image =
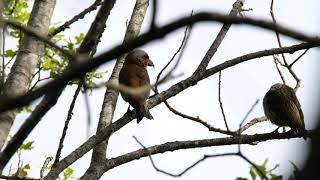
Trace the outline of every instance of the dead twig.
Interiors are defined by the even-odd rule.
[[[65,124],[62,133],[59,143],[55,158],[54,162],[52,166],[54,168],[57,162],[59,162],[60,157],[63,146],[64,141],[68,127],[69,123],[72,118],[73,114],[73,110],[75,105],[76,100],[80,92],[81,88],[81,86],[78,86],[75,92],[71,103],[68,111],[67,118],[65,122]]]
[[[223,107],[223,105],[221,97],[221,70],[219,73],[219,77],[218,92],[218,99],[220,106],[221,111],[223,118],[227,131],[229,131],[229,129],[226,118]]]
[[[216,128],[212,126],[206,122],[202,120],[198,117],[193,117],[182,113],[178,111],[171,107],[167,101],[164,101],[165,104],[168,109],[175,114],[184,118],[188,119],[192,121],[197,122],[201,124],[206,127],[210,131],[216,132],[228,135],[235,135],[235,133],[230,131],[223,130],[218,128]]]
[[[71,19],[67,21],[62,25],[58,27],[52,32],[49,35],[49,37],[52,37],[68,28],[69,28],[69,26],[80,19],[83,19],[85,16],[86,15],[95,10],[101,5],[102,1],[103,0],[96,0],[92,5],[85,9],[77,15],[75,16]]]
[[[281,79],[284,85],[285,84],[286,84],[285,78],[284,77],[278,65],[278,61],[279,63],[280,61],[276,55],[273,55],[274,63],[278,72],[278,74],[279,74]]]

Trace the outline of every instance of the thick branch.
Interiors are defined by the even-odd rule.
[[[168,142],[163,144],[152,146],[148,148],[144,148],[110,159],[105,162],[104,172],[108,170],[131,161],[141,159],[139,158],[145,157],[156,154],[175,151],[176,150],[187,149],[191,149],[205,147],[219,146],[230,145],[234,145],[243,144],[250,144],[254,142],[262,142],[270,140],[275,140],[295,138],[299,138],[303,136],[302,134],[295,134],[289,132],[285,133],[270,133],[262,134],[248,135],[244,135],[232,137],[221,138],[207,139],[187,141],[182,141]],[[316,136],[320,135],[320,131],[308,131],[308,137]]]
[[[149,5],[149,0],[137,0],[130,19],[123,42],[123,44],[137,37],[140,31],[142,23],[144,19],[147,9]],[[97,133],[111,124],[116,106],[117,101],[119,92],[115,89],[111,88],[107,88],[105,94],[101,112],[97,129]],[[82,178],[86,179],[90,178],[91,179],[98,179],[102,176],[103,172],[101,170],[103,166],[104,161],[106,158],[106,150],[108,143],[109,136],[107,136],[105,140],[93,149],[93,152],[91,161],[90,166]],[[110,78],[107,82],[118,82],[118,77],[124,61],[124,54],[118,58],[114,67]]]
[[[214,55],[217,51],[227,33],[231,26],[231,24],[229,23],[224,23],[215,39],[207,51],[201,62],[195,72],[196,73],[197,73],[206,69],[210,61]],[[237,0],[233,5],[233,7],[230,12],[229,15],[232,16],[237,16],[238,13],[241,12],[242,6],[243,6],[244,0]]]
[[[40,41],[29,35],[25,35],[23,39],[16,58],[6,81],[4,88],[3,97],[18,97],[26,93],[31,82],[32,76],[39,62],[40,58],[44,52],[44,44]],[[56,0],[43,0],[41,1],[35,1],[30,17],[28,24],[28,28],[32,29],[36,29],[38,33],[45,37],[48,32],[48,29],[55,4]],[[7,138],[9,131],[15,118],[17,114],[15,110],[12,110],[0,113],[0,150],[4,143]],[[0,168],[0,173],[2,170]]]

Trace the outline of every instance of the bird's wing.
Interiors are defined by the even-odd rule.
[[[287,88],[289,89],[291,98],[293,102],[297,108],[299,112],[301,119],[304,120],[304,116],[303,112],[301,108],[301,106],[298,100],[294,90],[291,88]]]
[[[296,114],[296,116],[301,118],[299,118],[298,117],[297,122],[299,122],[300,126],[305,126],[304,121],[304,116],[303,112],[301,108],[301,106],[298,100],[294,90],[292,88],[285,86],[287,87],[285,87],[291,104],[290,105],[294,110],[295,108]]]
[[[289,124],[291,124],[291,127],[295,127],[297,129],[301,129],[301,127],[305,128],[304,121],[301,117],[299,110],[299,109],[294,102],[295,101],[290,100],[287,104],[286,106],[287,106],[286,110],[288,113],[288,119],[291,119],[291,121],[289,121]]]
[[[146,69],[145,68],[141,68],[141,70],[137,72],[137,76],[139,77],[139,85],[142,86],[146,85],[150,85],[150,81],[148,73]]]

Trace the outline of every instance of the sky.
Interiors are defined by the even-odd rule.
[[[221,95],[229,127],[233,130],[237,129],[241,121],[254,102],[259,98],[260,101],[246,121],[263,115],[262,98],[270,86],[281,81],[271,56],[245,62],[222,72],[222,78]],[[162,103],[150,111],[155,119],[151,121],[145,119],[139,124],[134,120],[112,136],[109,142],[108,158],[117,156],[141,148],[131,136],[136,136],[146,147],[171,141],[222,137],[223,135],[209,131],[201,125],[173,114]],[[69,105],[71,101],[75,87],[71,87],[64,91],[56,106],[49,112],[30,135],[27,140],[35,141],[33,150],[22,154],[23,161],[31,164],[31,176],[38,177],[39,171],[46,157],[55,155]],[[220,111],[218,99],[218,73],[202,81],[169,100],[170,104],[178,110],[189,115],[198,116],[215,127],[224,128],[224,122]],[[274,172],[288,177],[293,169],[290,160],[302,168],[309,141],[301,139],[279,140],[264,142],[254,145],[241,145],[242,152],[257,164],[262,164],[265,159],[269,158],[268,169],[272,168],[277,164],[281,165]],[[244,25],[233,25],[209,65],[211,67],[230,59],[249,53],[271,48],[278,47],[274,32],[267,31],[262,29]],[[302,81],[301,86],[297,94],[304,112],[306,128],[311,130],[316,122],[316,114],[318,109],[317,98],[320,86],[317,82],[319,49],[311,49],[293,68]],[[161,91],[190,76],[197,66],[222,26],[220,23],[202,23],[194,26],[192,30],[190,39],[186,47],[181,63],[173,74],[184,74],[159,87]],[[297,0],[275,1],[274,12],[278,23],[316,36],[319,31],[317,8],[320,2],[316,0],[310,0],[303,3]],[[204,0],[200,1],[192,0],[187,1],[181,0],[160,0],[157,21],[157,25],[163,25],[180,17],[189,15],[192,10],[196,12],[207,11],[228,13],[232,7],[234,0]],[[210,179],[234,179],[239,176],[249,177],[249,169],[250,165],[238,157],[223,157],[206,160],[185,174],[181,179],[190,180],[197,178]],[[237,151],[237,145],[175,151],[153,156],[158,167],[172,173],[178,173],[194,162],[201,158],[205,154],[214,154]],[[107,28],[98,47],[98,53],[104,52],[122,41],[125,33],[126,20],[130,18],[135,1],[131,0],[123,0],[116,3],[107,22]],[[183,36],[183,28],[159,40],[152,42],[140,48],[146,50],[155,64],[155,68],[149,69],[150,79],[155,83],[156,76],[178,48]],[[128,179],[134,177],[146,179],[173,179],[173,178],[155,171],[151,165],[148,158],[143,158],[112,169],[103,175],[101,179]],[[83,96],[79,96],[62,152],[63,157],[67,155],[80,145],[87,140],[86,133],[87,113]],[[65,1],[57,0],[57,5],[53,16],[52,23],[65,21],[71,18],[93,2],[93,0],[82,1],[74,0]],[[253,11],[242,13],[247,17],[270,19],[270,0],[264,0],[260,1],[246,0],[243,8],[252,8]],[[104,88],[93,91],[90,97],[92,126],[90,130],[94,135],[104,95]],[[95,16],[95,11],[70,27],[64,34],[71,37],[75,34],[86,32]],[[90,162],[91,152],[72,165],[75,177],[79,177],[84,173]],[[268,122],[264,122],[249,129],[246,133],[250,134],[271,132],[277,127]],[[118,119],[126,112],[127,104],[119,97],[114,119]],[[16,131],[28,114],[22,112],[17,118],[12,129],[11,135]],[[149,26],[151,14],[149,9],[142,27],[142,32],[146,32]],[[297,44],[297,41],[281,36],[283,45],[287,46]],[[111,74],[113,63],[103,65],[99,70],[108,71],[106,78]],[[289,85],[294,86],[296,81],[282,68]],[[301,52],[286,56],[289,61],[294,60]],[[18,162],[15,156],[9,163]]]

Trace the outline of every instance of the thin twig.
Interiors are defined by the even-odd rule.
[[[16,55],[12,56],[14,57],[11,57],[5,65],[5,67],[9,65],[14,59]]]
[[[223,107],[223,105],[221,97],[221,70],[219,73],[219,77],[218,92],[218,99],[220,106],[221,111],[223,118],[227,131],[229,131],[229,129],[226,118]]]
[[[253,119],[243,126],[236,131],[236,132],[240,132],[240,134],[252,126],[258,123],[266,121],[268,119],[264,116],[261,117],[257,118],[255,118]]]
[[[296,81],[296,85],[294,89],[296,92],[300,86],[301,80],[292,69],[290,65],[288,63],[284,54],[282,52],[281,54],[284,62],[284,66],[288,69],[289,72],[293,77]],[[270,11],[270,12],[274,26],[277,26],[276,21],[274,14],[273,9],[274,0],[271,0]],[[275,28],[275,31],[279,47],[282,48],[282,46],[279,33]],[[298,61],[305,53],[300,57],[299,56],[298,60],[295,60],[294,63]]]
[[[257,171],[265,180],[269,180],[269,179],[264,172],[261,171],[261,170],[255,163],[245,156],[244,156],[240,151],[239,156],[253,166]]]
[[[38,76],[37,80],[30,89],[30,91],[32,91],[40,81],[41,79],[41,74],[42,66],[41,68],[41,63],[39,60],[38,67],[38,71],[35,73],[33,75],[31,79],[34,79],[35,76],[38,75],[37,78]],[[30,84],[31,86],[31,83]]]
[[[200,73],[200,72],[205,70],[207,67],[213,56],[214,56],[225,37],[230,28],[232,24],[233,23],[224,23],[216,37],[207,51],[205,55],[198,66],[194,73]],[[237,0],[233,5],[233,6],[229,14],[228,13],[229,17],[237,17],[237,15],[240,11],[241,12],[244,1],[245,0]]]
[[[92,123],[91,117],[91,113],[90,100],[89,100],[87,88],[84,88],[84,93],[83,93],[85,101],[85,103],[87,114],[87,129],[86,134],[88,139],[90,137],[91,121]],[[82,80],[83,87],[87,87],[87,86],[84,80]]]
[[[285,79],[278,65],[278,61],[279,63],[280,61],[276,55],[273,55],[274,63],[278,72],[278,74],[279,74],[281,79],[282,79],[283,84],[287,84],[286,83]]]
[[[5,75],[6,77],[5,70],[6,67],[5,62],[5,25],[2,29],[1,33],[2,32],[1,36],[2,34],[2,44],[1,42],[2,50],[2,57],[1,72],[1,78],[0,82],[1,81],[0,85],[1,85],[0,89],[0,93],[2,93],[2,91],[5,81]]]
[[[269,180],[270,179],[266,177],[265,173],[260,170],[257,165],[250,160],[245,156],[243,154],[241,150],[242,139],[241,132],[242,131],[240,131],[243,124],[248,117],[252,112],[254,108],[255,108],[259,101],[259,99],[257,99],[248,111],[244,117],[239,125],[238,135],[239,137],[238,150],[238,154],[241,158],[245,160],[254,167],[265,180]]]
[[[86,14],[88,14],[93,11],[97,9],[97,7],[101,5],[102,0],[96,0],[92,5],[82,11],[82,12],[75,16],[71,19],[68,21],[67,21],[62,25],[56,28],[53,32],[49,34],[49,37],[52,37],[57,34],[63,31],[68,28],[69,28],[69,26],[80,19],[82,19],[84,18]]]
[[[152,31],[156,30],[157,27],[156,22],[158,6],[158,1],[156,0],[151,1],[153,2],[152,9],[152,16],[150,30]]]
[[[248,117],[252,112],[256,106],[259,102],[259,100],[258,98],[250,108],[249,110],[245,115],[240,124],[239,127],[242,127],[243,124]]]
[[[162,68],[157,77],[155,85],[155,92],[158,93],[158,85],[165,81],[172,73],[177,67],[179,65],[182,55],[184,47],[185,49],[186,42],[189,38],[190,32],[190,30],[188,34],[189,25],[188,27],[187,25],[184,31],[184,34],[180,45],[176,52],[173,55],[167,64]],[[160,80],[160,77],[161,75],[164,71],[171,63],[177,55],[180,51],[181,52],[179,57],[176,63],[170,71]],[[192,17],[193,12],[192,10],[191,15]]]
[[[52,167],[54,168],[57,162],[59,162],[60,157],[63,146],[64,141],[70,120],[72,119],[73,111],[75,104],[77,98],[80,92],[82,86],[78,86],[75,92],[71,103],[68,111],[67,118],[65,122],[65,123],[62,134],[60,139],[58,148],[56,154],[54,162]]]
[[[278,25],[277,24],[276,19],[274,14],[273,9],[274,0],[271,0],[270,11],[270,12],[274,26]],[[279,33],[276,29],[275,32],[278,44],[280,48],[282,48],[282,44],[280,38],[280,37]],[[284,54],[285,53],[281,53],[281,55],[285,65],[288,65],[286,58]]]
[[[51,157],[47,157],[43,164],[41,169],[40,172],[40,178],[43,178],[44,176],[44,172],[47,168],[48,170],[48,166],[50,162],[53,158],[54,157],[49,156]]]
[[[182,113],[176,110],[172,107],[170,105],[167,101],[164,101],[165,104],[168,109],[175,114],[182,117],[199,123],[206,127],[210,131],[216,132],[228,135],[235,135],[235,133],[233,132],[228,131],[217,128],[216,128],[212,126],[206,122],[202,120],[198,117],[193,117]]]
[[[292,69],[293,68],[288,68],[288,70],[293,77],[296,81],[296,86],[294,87],[295,93],[297,91],[300,86],[301,82],[301,80]]]
[[[289,69],[290,68],[299,60],[308,52],[309,48],[307,49],[297,58],[289,65]]]

